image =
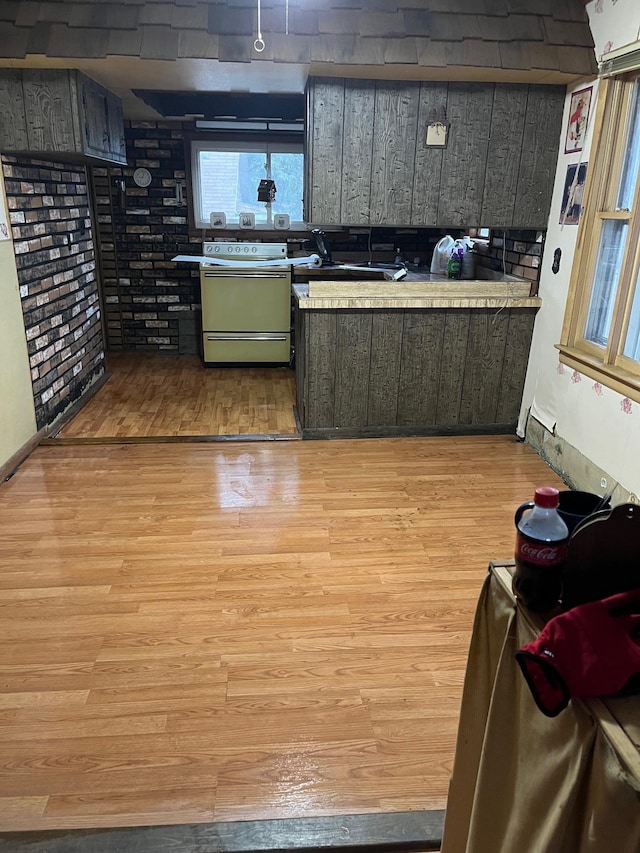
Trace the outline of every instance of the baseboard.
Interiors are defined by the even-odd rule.
[[[47,429],[43,428],[36,433],[15,453],[4,463],[0,467],[0,483],[8,480],[39,444],[46,435]]]
[[[469,424],[447,425],[368,427],[302,428],[302,439],[378,438],[399,437],[442,436],[488,435],[515,434],[515,423],[508,424]]]

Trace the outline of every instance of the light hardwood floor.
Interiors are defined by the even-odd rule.
[[[0,491],[0,830],[159,824],[401,811],[444,808],[450,775],[466,655],[475,605],[489,560],[513,554],[513,510],[540,484],[561,482],[530,448],[509,437],[364,439],[356,441],[54,446],[39,447]]]
[[[294,371],[286,367],[276,368],[259,367],[227,368],[204,367],[199,357],[187,355],[180,356],[138,352],[114,352],[107,355],[108,379],[95,395],[56,436],[60,439],[148,438],[152,437],[266,435],[298,436],[294,413],[295,391]]]

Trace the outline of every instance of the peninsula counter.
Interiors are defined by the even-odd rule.
[[[514,280],[454,282],[427,279],[420,281],[315,281],[294,285],[296,389],[298,415],[304,438],[508,433],[514,431],[518,417],[534,322],[541,299],[528,295],[529,283]]]

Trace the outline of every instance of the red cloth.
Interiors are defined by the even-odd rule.
[[[640,673],[640,646],[638,642],[640,627],[640,588],[576,607],[551,619],[546,625],[536,640],[526,645],[516,653],[516,659],[530,688],[537,705],[548,716],[555,716],[566,707],[571,698],[608,695],[620,691],[634,674]]]

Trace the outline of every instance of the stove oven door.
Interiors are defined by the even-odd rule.
[[[204,362],[209,363],[288,363],[290,359],[291,274],[289,269],[254,269],[202,268],[201,273],[201,290]]]

